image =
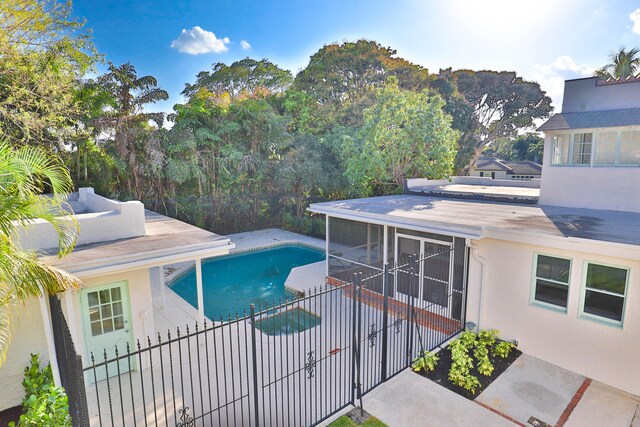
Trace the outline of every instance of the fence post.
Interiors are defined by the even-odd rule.
[[[352,404],[355,404],[357,383],[356,382],[356,366],[360,363],[355,361],[359,358],[359,350],[358,352],[359,345],[356,333],[356,324],[359,320],[357,314],[357,289],[359,285],[359,281],[360,277],[358,275],[354,275],[352,283],[352,298],[353,302],[352,307],[352,355],[351,378],[352,389],[351,398]]]
[[[415,270],[416,260],[415,256],[411,255],[408,260],[409,266],[409,278],[408,283],[409,295],[409,299],[407,303],[407,309],[406,318],[408,330],[406,340],[406,365],[407,367],[411,365],[411,358],[413,351],[413,333],[412,310],[414,303],[414,298],[413,294],[415,285],[420,283],[414,279],[416,279],[415,275],[418,274]]]
[[[389,282],[388,278],[389,272],[389,267],[388,263],[383,266],[383,292],[384,296],[383,303],[383,314],[382,337],[382,356],[381,377],[381,381],[384,382],[387,380],[387,363],[388,330],[388,310]]]
[[[252,353],[253,382],[254,406],[255,426],[259,427],[259,418],[258,395],[258,386],[257,363],[257,349],[256,338],[255,315],[255,305],[251,303],[250,308],[251,327]]]

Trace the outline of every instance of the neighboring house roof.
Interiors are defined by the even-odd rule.
[[[625,109],[598,111],[563,113],[555,114],[536,130],[540,131],[546,131],[593,128],[610,127],[640,125],[640,108]]]
[[[103,273],[109,270],[123,270],[152,265],[160,265],[170,262],[178,262],[182,260],[192,260],[198,257],[209,257],[225,253],[234,246],[227,237],[221,236],[175,219],[145,209],[145,235],[105,242],[91,243],[77,246],[72,253],[61,258],[53,254],[47,255],[42,258],[48,263],[62,268],[74,274],[83,276],[88,274]]]
[[[506,171],[507,174],[522,175],[539,175],[542,171],[542,166],[532,161],[510,161],[489,157],[480,157],[477,162],[475,171]]]
[[[508,240],[519,241],[523,235],[542,237],[547,239],[553,237],[590,240],[628,245],[640,246],[640,214],[634,213],[535,205],[535,206],[517,204],[448,199],[435,196],[396,195],[311,204],[310,210],[317,213],[357,220],[420,229],[468,238],[480,238],[510,235]],[[634,247],[632,252],[640,257],[640,252]]]

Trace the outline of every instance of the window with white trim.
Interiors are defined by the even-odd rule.
[[[640,165],[640,131],[622,131],[621,134],[619,161],[619,165]]]
[[[625,268],[621,268],[593,263],[587,263],[584,281],[584,285],[582,303],[582,313],[600,318],[617,323],[622,323],[624,312],[628,276],[629,270]]]
[[[549,255],[536,254],[532,298],[533,302],[540,303],[564,309],[567,309],[568,293],[570,280],[571,260],[564,258],[548,256]]]
[[[594,157],[594,165],[615,165],[617,162],[617,153],[618,149],[617,144],[617,140],[618,132],[607,131],[598,133],[597,137],[595,154]]]
[[[571,135],[568,133],[564,133],[562,134],[558,134],[553,136],[552,147],[552,164],[569,164],[570,140]]]
[[[589,165],[591,162],[591,153],[592,149],[593,133],[577,133],[573,135],[572,154],[572,159],[571,163],[577,165]]]

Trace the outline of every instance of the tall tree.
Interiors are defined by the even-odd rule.
[[[540,87],[538,83],[526,81],[512,72],[458,70],[455,74],[458,91],[462,94],[472,108],[467,128],[461,138],[459,152],[464,157],[456,162],[461,165],[466,163],[468,170],[472,170],[483,151],[498,139],[505,138],[512,138],[521,130],[532,127],[535,120],[548,117],[552,109],[551,100]]]
[[[228,65],[221,63],[214,64],[211,71],[203,71],[198,74],[195,84],[187,84],[182,94],[190,98],[201,89],[205,89],[217,95],[221,95],[226,92],[234,98],[244,92],[251,93],[261,90],[268,94],[277,94],[282,93],[291,85],[293,78],[290,71],[282,69],[266,59],[258,60],[246,58]]]
[[[458,132],[451,128],[451,117],[443,111],[444,101],[439,95],[430,96],[426,91],[418,93],[399,89],[396,78],[392,76],[385,86],[377,91],[376,104],[365,112],[364,126],[358,139],[347,139],[342,149],[346,165],[346,174],[352,183],[359,187],[365,195],[373,193],[377,189],[385,193],[396,190],[400,187],[405,179],[419,177],[435,179],[448,177],[453,170]]]
[[[29,298],[55,293],[79,286],[79,281],[68,273],[53,267],[39,260],[34,252],[21,249],[16,240],[16,231],[37,218],[43,218],[52,224],[58,235],[58,256],[71,252],[75,244],[77,233],[77,224],[67,216],[64,202],[66,194],[72,187],[70,176],[58,158],[41,147],[25,146],[13,149],[5,140],[0,145],[0,366],[4,360],[12,334],[11,308]],[[53,190],[53,197],[40,197],[43,190],[49,187]]]
[[[292,87],[311,96],[318,109],[318,114],[331,116],[333,120],[345,125],[355,124],[360,125],[362,121],[362,110],[374,105],[376,89],[382,87],[389,76],[397,76],[399,88],[419,91],[428,86],[429,75],[427,70],[396,56],[396,51],[372,41],[358,40],[359,41],[327,45],[311,56],[309,65],[296,76]]]
[[[112,98],[113,109],[95,121],[98,129],[112,132],[115,151],[120,162],[121,168],[128,167],[128,171],[124,171],[127,192],[138,198],[142,198],[142,189],[140,185],[140,174],[137,156],[138,146],[145,143],[144,138],[150,136],[147,131],[149,122],[155,122],[158,127],[162,127],[164,120],[164,113],[148,113],[143,111],[144,105],[168,99],[168,93],[158,87],[158,83],[154,76],[146,76],[138,77],[135,67],[128,62],[118,67],[110,62],[108,68],[109,72],[98,79]]]
[[[33,144],[55,146],[61,145],[67,137],[66,131],[77,115],[79,107],[74,96],[75,83],[94,63],[97,58],[88,32],[83,29],[85,23],[72,17],[71,2],[62,3],[55,0],[3,0],[0,4],[0,137],[13,144]]]
[[[636,76],[640,70],[640,49],[636,47],[628,50],[621,46],[618,51],[610,54],[610,62],[599,69],[595,71],[595,76],[605,80],[625,79],[631,76]]]

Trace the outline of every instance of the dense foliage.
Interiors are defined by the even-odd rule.
[[[42,369],[40,365],[39,356],[32,354],[30,365],[25,368],[24,372],[23,387],[25,391],[25,397],[22,403],[24,412],[20,417],[18,424],[21,427],[33,426],[46,427],[71,427],[72,423],[69,411],[68,398],[63,388],[55,386],[50,365]],[[15,423],[11,422],[9,426],[15,426]]]
[[[72,19],[70,4],[50,0],[9,0],[0,7],[0,133],[12,144],[46,145],[59,151],[77,186],[94,186],[99,193],[122,199],[142,199],[148,207],[221,233],[276,226],[322,235],[322,222],[305,212],[310,202],[365,195],[387,194],[399,191],[404,179],[416,177],[442,178],[454,174],[494,143],[510,140],[550,112],[549,100],[537,83],[524,81],[513,72],[441,70],[437,75],[398,56],[393,49],[368,40],[328,44],[312,55],[308,65],[295,76],[266,59],[245,58],[231,64],[217,63],[195,75],[195,82],[186,84],[183,93],[186,99],[168,117],[151,111],[151,104],[169,97],[153,76],[139,76],[133,64],[108,64],[107,72],[93,80],[84,78],[88,69],[99,59],[82,22]]]

